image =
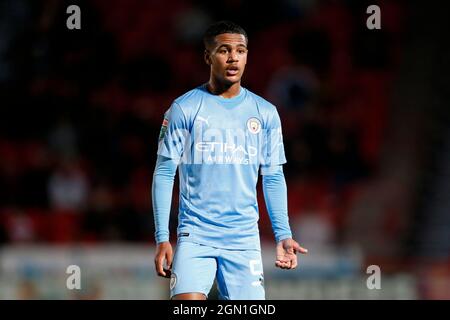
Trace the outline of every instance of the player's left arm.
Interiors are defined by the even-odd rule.
[[[308,250],[300,246],[296,241],[292,239],[292,233],[289,224],[287,205],[287,187],[282,167],[282,165],[276,165],[274,166],[266,166],[261,168],[263,190],[265,202],[277,244],[276,251],[276,258],[275,265],[280,268],[285,269],[295,269],[298,265],[296,253],[306,254]]]
[[[283,269],[294,269],[297,265],[297,258],[296,253],[299,252],[303,254],[307,253],[307,249],[300,246],[296,241],[292,239],[292,233],[289,225],[287,199],[287,187],[282,166],[286,161],[284,149],[281,120],[275,106],[267,113],[267,117],[264,122],[265,124],[262,164],[261,162],[261,171],[264,195],[265,200],[277,244],[276,251],[276,260],[275,265]]]

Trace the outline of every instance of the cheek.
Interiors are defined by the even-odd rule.
[[[213,61],[213,68],[216,70],[223,70],[225,69],[227,65],[226,60],[221,58],[222,57],[215,57]]]
[[[223,72],[224,74],[224,70],[216,61],[212,66],[211,70],[214,75],[218,76],[222,76]]]
[[[242,57],[241,60],[243,65],[245,65],[247,62],[247,55],[246,55]]]

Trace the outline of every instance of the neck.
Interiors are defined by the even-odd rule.
[[[215,95],[219,95],[225,98],[231,98],[238,95],[240,91],[240,81],[232,84],[227,84],[223,83],[212,77],[211,77],[207,85],[207,87],[210,92]]]

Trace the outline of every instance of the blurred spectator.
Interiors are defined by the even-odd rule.
[[[27,169],[22,174],[20,180],[21,185],[20,200],[21,204],[27,207],[33,207],[48,208],[49,204],[47,190],[47,182],[51,166],[51,158],[47,149],[43,143],[29,141],[31,142],[21,148],[22,164]]]
[[[307,104],[311,103],[318,93],[319,86],[319,82],[316,76],[312,70],[306,67],[294,66],[286,66],[279,69],[274,75],[269,84],[268,91],[269,98],[276,106],[287,108],[294,110],[302,110]]]
[[[310,248],[329,248],[336,245],[335,229],[329,218],[327,217],[327,213],[311,208],[310,210],[302,213],[300,217],[296,218],[292,223],[293,225],[294,233],[299,235],[299,242],[304,243]]]
[[[208,25],[212,23],[212,19],[208,13],[208,12],[198,7],[194,6],[186,10],[181,11],[178,15],[174,17],[174,26],[176,33],[176,38],[179,42],[187,44],[196,45],[202,42],[203,34],[206,29]]]
[[[121,236],[120,225],[117,218],[116,205],[113,191],[106,184],[100,183],[91,190],[89,198],[89,205],[83,220],[82,225],[83,239],[91,241],[108,241],[120,240]]]
[[[58,167],[51,175],[48,182],[48,191],[51,207],[58,209],[67,209],[80,210],[86,206],[89,185],[86,177],[79,165],[74,159],[63,159]]]
[[[20,158],[16,147],[11,143],[0,141],[0,155],[1,153],[0,162],[0,204],[4,207],[10,205],[15,205],[20,203],[21,183],[21,172],[19,160]]]
[[[288,51],[292,54],[297,65],[301,66],[305,66],[309,68],[322,79],[327,77],[329,73],[332,54],[332,46],[328,32],[332,33],[332,30],[324,30],[313,28],[305,30],[301,28],[292,34],[292,35],[288,40]]]
[[[349,183],[353,182],[358,179],[366,176],[369,170],[361,156],[361,150],[359,149],[358,136],[356,132],[350,129],[340,127],[336,127],[332,129],[328,143],[329,150],[328,165],[334,172],[335,183],[338,188],[344,186]]]
[[[11,47],[17,37],[21,35],[31,21],[31,7],[28,0],[4,0],[0,2],[0,83],[5,83],[14,79],[18,76],[15,72],[11,59],[13,54]]]
[[[66,117],[60,117],[54,128],[51,131],[49,135],[49,146],[52,151],[58,156],[68,158],[77,156],[77,134],[74,126],[70,123]]]
[[[7,221],[5,221],[9,241],[15,243],[32,242],[37,240],[36,232],[34,224],[31,216],[27,215],[25,211],[17,208],[11,208],[8,212]]]

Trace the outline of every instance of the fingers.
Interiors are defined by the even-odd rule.
[[[289,260],[276,260],[275,265],[275,266],[280,268],[283,269],[291,269],[291,261]]]
[[[167,275],[165,271],[163,269],[164,255],[157,255],[155,259],[155,267],[158,276],[166,277]]]
[[[155,269],[157,273],[158,276],[169,278],[171,275],[172,261],[173,257],[172,248],[169,241],[166,242],[158,243],[157,247],[156,254],[154,262],[155,262]],[[166,262],[166,265],[164,265],[164,262]]]
[[[171,251],[167,251],[165,256],[167,268],[163,268],[164,273],[166,278],[170,278],[171,277],[172,263],[172,257],[173,259],[172,253]]]
[[[294,269],[298,266],[297,258],[295,257],[291,259],[293,260],[286,261],[282,261],[278,260],[275,262],[275,266],[280,268],[283,269]]]
[[[283,261],[277,261],[279,260],[275,261],[275,266],[282,269],[289,269],[288,267],[288,263]]]
[[[296,252],[300,252],[300,253],[304,254],[308,253],[308,250],[307,249],[302,247],[297,243],[295,241],[294,245],[293,245]]]
[[[172,268],[173,255],[171,251],[169,252],[167,252],[166,255],[167,266],[170,271]]]
[[[298,265],[297,258],[295,255],[294,257],[291,261],[291,269],[295,269],[297,266]]]
[[[171,274],[171,269],[169,269],[163,268],[163,269],[166,274],[165,278],[170,278],[172,273]]]
[[[294,269],[296,268],[298,264],[297,257],[294,253],[291,254],[287,253],[289,254],[281,255],[277,255],[275,266],[280,268],[283,269]]]

